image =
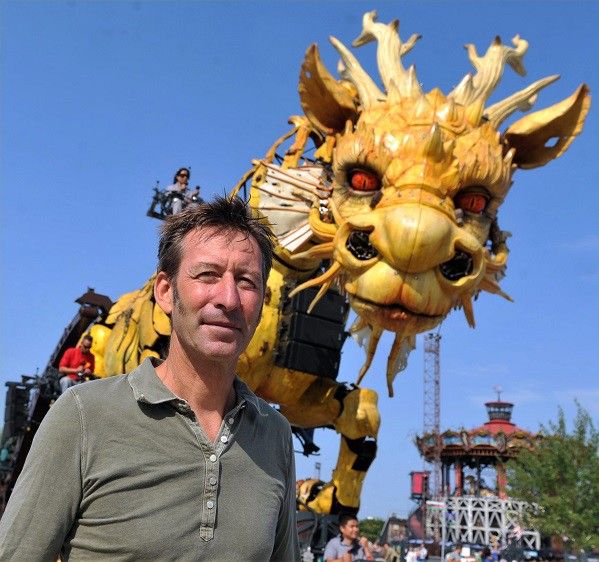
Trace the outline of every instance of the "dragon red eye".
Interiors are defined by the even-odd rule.
[[[380,189],[381,184],[380,179],[376,174],[370,171],[361,169],[356,169],[349,172],[349,183],[352,189],[363,192],[372,192]]]
[[[488,201],[488,197],[482,193],[476,192],[466,192],[457,195],[455,199],[455,206],[465,211],[477,214],[483,213],[486,208]]]

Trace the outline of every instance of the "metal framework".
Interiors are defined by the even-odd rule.
[[[429,496],[436,497],[444,492],[441,488],[441,463],[439,443],[440,423],[440,334],[429,333],[425,335],[424,352],[424,378],[423,385],[424,389],[423,404],[423,434],[433,433],[437,441],[436,455],[431,463],[431,475],[429,483]]]
[[[444,497],[441,502],[447,507],[426,510],[426,536],[442,536],[442,519],[445,515],[446,527],[445,532],[446,540],[456,543],[490,545],[493,538],[498,538],[501,543],[505,544],[516,536],[520,539],[522,548],[540,549],[540,536],[538,531],[523,528],[524,512],[531,508],[526,502],[509,499],[503,500],[496,497],[482,497],[464,496],[462,497]]]

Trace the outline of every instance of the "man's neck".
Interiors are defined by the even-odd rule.
[[[172,340],[168,356],[163,363],[156,368],[157,375],[169,390],[187,402],[193,411],[197,420],[210,440],[214,441],[218,435],[225,413],[234,407],[236,400],[233,384],[235,377],[234,367],[229,367],[225,365],[196,360],[191,360]]]

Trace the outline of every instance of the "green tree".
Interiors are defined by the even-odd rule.
[[[360,520],[360,534],[368,538],[368,540],[374,543],[378,538],[381,532],[385,522],[383,519],[377,518],[369,518]]]
[[[559,409],[557,422],[549,422],[547,426],[541,426],[542,437],[535,451],[522,451],[517,458],[509,463],[508,470],[511,496],[539,506],[527,513],[528,523],[545,535],[568,536],[570,548],[584,548],[599,547],[599,433],[595,428],[589,413],[576,402],[577,410],[572,432],[568,430],[563,409]]]

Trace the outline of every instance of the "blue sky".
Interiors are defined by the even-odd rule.
[[[114,298],[140,286],[154,269],[157,221],[145,217],[155,180],[167,186],[177,166],[192,166],[192,184],[201,183],[204,196],[225,193],[288,127],[287,117],[301,112],[297,94],[298,71],[306,48],[316,41],[331,72],[338,59],[327,38],[331,33],[348,45],[360,33],[362,13],[377,8],[381,22],[399,18],[402,39],[419,32],[424,36],[405,60],[415,64],[425,91],[437,86],[447,93],[471,68],[462,45],[473,42],[482,55],[496,34],[507,43],[517,32],[531,44],[523,62],[529,73],[524,79],[508,69],[490,104],[549,74],[559,73],[563,78],[539,94],[537,110],[566,98],[582,81],[598,92],[599,1],[378,2],[149,2],[34,2],[5,0],[1,5],[1,228],[0,375],[3,382],[44,367],[63,330],[78,308],[73,302],[89,286]],[[512,232],[508,274],[502,285],[514,304],[484,293],[475,304],[476,330],[468,328],[461,312],[449,317],[441,327],[442,428],[474,427],[485,421],[484,401],[494,398],[493,385],[503,387],[503,398],[515,402],[514,421],[531,430],[555,416],[560,405],[571,420],[576,399],[599,420],[599,130],[596,106],[592,108],[583,133],[564,156],[541,169],[516,172],[514,185],[498,216],[502,228]],[[396,398],[385,396],[384,365],[391,340],[387,338],[363,384],[379,391],[382,417],[378,456],[365,482],[361,516],[405,515],[410,508],[408,473],[423,466],[411,439],[422,429],[423,349],[421,337],[405,372],[395,380]],[[298,477],[311,476],[317,460],[326,479],[336,462],[337,436],[323,429],[315,435],[323,454],[309,459],[298,458]],[[339,380],[354,381],[363,353],[352,341],[346,343]],[[365,67],[376,77],[374,45],[354,51]]]

